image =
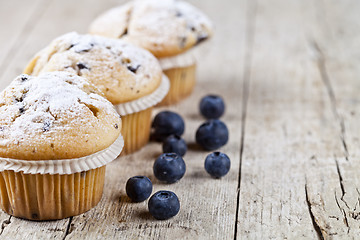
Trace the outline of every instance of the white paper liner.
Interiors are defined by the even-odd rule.
[[[196,59],[194,55],[194,50],[192,49],[190,50],[189,50],[184,53],[169,57],[158,58],[160,65],[163,70],[167,70],[169,69],[176,68],[187,67],[192,65],[196,63]]]
[[[120,104],[116,105],[115,104],[115,108],[121,117],[122,116],[123,116],[142,111],[156,105],[158,103],[162,100],[164,99],[168,92],[170,87],[170,83],[167,77],[163,74],[162,80],[159,87],[153,92],[150,94],[135,100]]]
[[[124,143],[123,137],[120,135],[114,143],[109,147],[103,150],[90,155],[85,157],[69,159],[53,160],[41,160],[37,161],[31,160],[21,160],[6,158],[0,158],[0,171],[8,170],[12,170],[15,172],[24,172],[24,174],[61,174],[59,175],[72,174],[98,168],[103,166],[109,163],[118,157],[123,149]]]

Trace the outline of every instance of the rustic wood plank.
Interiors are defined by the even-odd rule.
[[[334,166],[333,155],[342,155],[343,149],[338,137],[338,123],[333,114],[326,87],[319,71],[317,63],[314,59],[315,52],[307,38],[308,34],[305,22],[311,24],[313,19],[304,17],[303,11],[308,11],[308,2],[302,1],[280,1],[258,1],[252,66],[250,75],[249,104],[246,116],[246,121],[240,195],[240,212],[238,238],[247,237],[253,239],[273,238],[278,239],[311,239],[323,237],[308,196],[315,192],[309,188],[309,181],[319,181],[313,177],[321,170],[322,165],[313,164],[316,160],[331,161],[330,165]],[[338,182],[338,175],[327,176],[324,180]],[[340,185],[332,186],[340,191]],[[307,171],[315,174],[308,174],[305,180]],[[322,214],[327,210],[321,209]]]
[[[359,46],[360,35],[358,30],[360,18],[358,12],[360,5],[357,1],[342,1],[341,4],[334,1],[316,1],[313,16],[317,20],[307,24],[313,38],[319,71],[326,87],[331,104],[334,118],[337,123],[337,137],[338,143],[342,148],[342,153],[334,155],[332,159],[328,161],[321,160],[313,163],[313,169],[319,169],[319,171],[310,171],[307,176],[308,182],[308,195],[314,217],[325,239],[357,239],[360,233],[359,211],[360,181],[358,171],[360,167],[359,154],[359,138],[360,130],[358,126],[358,113],[360,109],[358,93],[360,89],[358,78],[360,71],[357,63],[360,55]]]
[[[0,74],[7,68],[12,57],[11,52],[14,51],[20,47],[22,42],[29,34],[33,27],[37,22],[37,17],[46,9],[47,5],[45,0],[38,0],[30,1],[15,0],[13,1],[0,1],[0,21],[1,25],[0,44]],[[0,90],[3,84],[0,80]]]
[[[319,60],[323,65],[321,70],[328,83],[329,93],[332,102],[334,114],[339,122],[339,134],[340,138],[343,143],[345,157],[349,156],[349,161],[352,162],[351,155],[354,157],[359,157],[359,149],[360,143],[359,138],[360,130],[357,125],[357,121],[359,108],[358,101],[359,101],[358,92],[360,88],[360,83],[357,79],[360,72],[359,64],[360,46],[360,36],[359,32],[360,26],[360,16],[357,14],[360,7],[360,3],[357,1],[346,0],[340,4],[334,1],[323,1],[323,4],[317,4],[318,23],[313,31],[316,31],[315,37],[319,47],[320,55]]]

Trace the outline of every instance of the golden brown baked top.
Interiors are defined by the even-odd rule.
[[[114,104],[118,104],[134,100],[147,95],[151,93],[157,89],[161,82],[162,72],[161,68],[157,60],[152,54],[147,51],[120,40],[106,38],[98,36],[86,35],[82,35],[72,32],[61,36],[51,42],[50,45],[38,53],[31,61],[25,69],[24,73],[33,75],[37,75],[42,72],[59,71],[67,71],[84,77],[87,79],[102,91],[107,99]]]
[[[98,89],[83,78],[70,73],[62,72],[42,73],[36,77],[24,74],[17,77],[5,90],[0,93],[0,157],[29,160],[41,160],[77,158],[93,154],[110,146],[120,136],[121,126],[121,120],[110,102],[103,97]]]
[[[135,0],[121,6],[111,9],[104,13],[94,20],[90,27],[89,32],[95,34],[113,38],[121,38],[144,48],[150,51],[157,57],[167,57],[179,54],[185,51],[212,36],[212,24],[205,14],[188,3],[177,0]]]

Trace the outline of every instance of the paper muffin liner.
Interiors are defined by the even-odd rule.
[[[41,160],[37,161],[31,160],[22,160],[6,158],[0,158],[0,172],[6,170],[11,170],[15,172],[22,172],[25,174],[52,174],[50,175],[58,174],[63,175],[68,174],[72,174],[98,168],[103,166],[109,163],[118,157],[122,150],[124,145],[124,141],[122,136],[120,135],[113,144],[109,147],[103,150],[90,155],[85,157],[69,159],[53,160]]]
[[[139,112],[123,116],[122,119],[122,134],[124,138],[124,144],[125,142],[124,148],[121,154],[123,156],[134,152],[140,149],[144,146],[149,142],[151,125],[151,120],[153,107],[151,107],[146,109]]]
[[[78,215],[83,213],[96,206],[101,199],[102,195],[105,178],[105,172],[106,166],[72,174],[62,175],[57,174],[53,175],[49,174],[25,174],[22,172],[15,172],[11,170],[7,170],[0,172],[0,188],[1,198],[0,205],[1,209],[13,216],[30,220],[42,221],[45,220],[56,220]]]
[[[161,101],[166,96],[168,92],[170,87],[170,83],[168,78],[166,77],[168,76],[163,75],[162,80],[159,87],[153,92],[150,94],[135,100],[116,105],[115,104],[115,108],[120,115],[120,116],[124,116],[138,112],[142,111],[155,105]]]
[[[171,85],[168,95],[156,106],[166,106],[177,103],[191,94],[195,86],[196,82],[196,64],[187,67],[175,68],[164,70],[164,74],[168,76]]]
[[[163,70],[166,70],[174,68],[181,68],[190,66],[195,64],[196,62],[195,54],[193,49],[192,49],[190,50],[189,50],[184,53],[169,57],[158,58],[160,65]]]

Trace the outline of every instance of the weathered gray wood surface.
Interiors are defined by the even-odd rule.
[[[196,0],[192,2],[208,14],[216,23],[216,35],[210,46],[205,46],[202,50],[205,55],[199,63],[199,83],[194,94],[179,105],[169,108],[182,114],[186,120],[185,139],[190,143],[191,149],[186,156],[187,172],[184,179],[173,185],[161,184],[152,177],[152,163],[161,150],[160,144],[151,143],[139,152],[116,160],[108,167],[103,199],[95,209],[76,217],[52,222],[31,222],[14,218],[0,211],[1,226],[0,239],[108,239],[112,238],[135,239],[319,239],[357,239],[360,235],[360,94],[360,2],[353,0],[239,0],[217,1]],[[99,13],[124,1],[81,0],[77,1],[15,0],[9,1],[1,0],[0,7],[0,89],[4,88],[22,69],[31,56],[55,37],[63,33],[74,30],[85,34],[89,22]],[[208,177],[203,168],[203,162],[207,153],[194,147],[194,132],[203,120],[199,115],[196,102],[207,93],[218,93],[225,97],[228,108],[224,120],[230,129],[231,135],[229,144],[221,150],[232,158],[231,172],[222,180],[215,180]],[[182,207],[179,215],[169,221],[154,221],[147,212],[146,203],[134,204],[129,202],[124,191],[125,182],[129,177],[139,174],[148,175],[154,182],[155,190],[168,189],[176,192],[180,199]]]

